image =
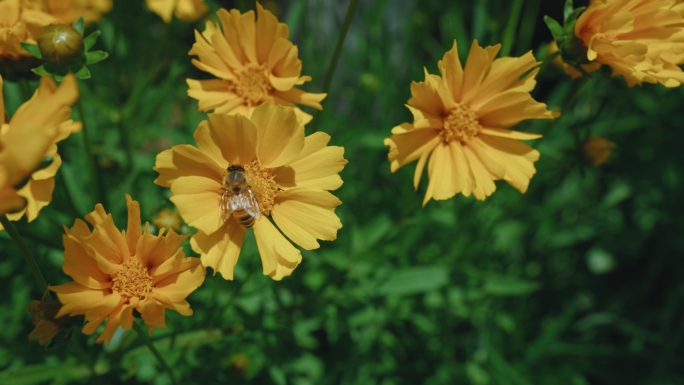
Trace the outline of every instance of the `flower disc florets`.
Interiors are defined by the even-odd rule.
[[[444,127],[440,134],[441,139],[444,143],[448,143],[453,140],[457,140],[462,142],[467,141],[479,133],[481,127],[477,119],[475,112],[468,107],[459,103],[456,103],[456,107],[451,110],[444,120]]]

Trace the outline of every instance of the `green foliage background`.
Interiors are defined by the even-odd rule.
[[[442,384],[505,385],[684,384],[684,279],[683,196],[684,191],[682,89],[666,89],[659,85],[630,88],[604,71],[592,81],[571,81],[552,66],[544,65],[534,96],[554,108],[562,108],[563,117],[553,122],[525,122],[516,128],[547,135],[534,143],[542,154],[528,192],[522,195],[503,182],[485,203],[461,196],[420,207],[427,178],[416,193],[412,187],[413,164],[391,175],[383,141],[393,126],[411,119],[405,105],[411,81],[423,80],[423,67],[436,74],[436,64],[457,38],[462,61],[473,39],[488,45],[503,42],[503,54],[520,55],[532,48],[541,60],[550,36],[541,19],[544,14],[561,19],[564,1],[518,0],[445,1],[437,0],[367,0],[359,3],[322,113],[308,126],[332,134],[331,145],[343,146],[349,163],[341,174],[346,183],[335,193],[345,203],[336,210],[344,225],[335,242],[324,242],[319,250],[303,251],[304,263],[280,283],[262,275],[254,240],[249,234],[232,282],[212,275],[188,298],[196,314],[189,318],[167,311],[168,329],[155,331],[153,340],[182,383],[329,384]],[[191,134],[205,115],[197,111],[197,102],[186,95],[185,78],[208,78],[191,65],[188,52],[194,40],[193,29],[205,27],[175,21],[168,27],[139,0],[115,0],[115,7],[96,27],[104,32],[96,48],[110,52],[110,58],[90,68],[94,77],[79,84],[98,160],[106,208],[121,226],[125,223],[125,192],[141,203],[143,219],[151,221],[160,208],[171,207],[168,190],[153,184],[155,154],[178,143],[194,143]],[[4,232],[0,236],[0,384],[135,383],[169,384],[151,353],[133,331],[118,331],[110,345],[97,345],[77,330],[68,346],[48,351],[26,338],[33,327],[25,305],[41,296],[15,245]],[[64,161],[51,205],[33,223],[17,222],[50,284],[69,281],[61,271],[63,223],[69,226],[94,208],[81,133],[59,144]],[[319,92],[349,1],[325,0],[284,0],[275,4],[300,51],[304,73],[314,77],[303,89]],[[609,163],[597,169],[583,165],[577,145],[589,135],[602,135],[617,143]],[[6,81],[4,91],[9,115],[28,97],[19,85]],[[252,1],[213,1],[211,7],[254,9]]]

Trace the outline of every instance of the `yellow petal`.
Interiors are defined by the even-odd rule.
[[[131,255],[135,255],[138,240],[142,235],[140,207],[138,202],[133,200],[130,195],[126,194],[126,198],[128,213],[128,222],[126,236],[126,241]]]
[[[391,171],[394,172],[405,165],[418,159],[423,153],[432,151],[439,141],[439,131],[434,129],[422,129],[399,134],[395,134],[385,140],[384,144],[390,147],[388,158],[391,163]]]
[[[482,82],[492,62],[496,56],[501,46],[500,44],[483,48],[479,46],[477,40],[473,40],[464,70],[462,90],[460,103],[468,104],[474,96],[478,94]]]
[[[190,243],[193,250],[201,255],[202,264],[206,267],[210,267],[214,270],[214,274],[219,271],[224,279],[232,280],[234,276],[234,267],[237,263],[246,232],[244,228],[231,218],[217,231],[208,235],[200,231],[193,235]]]
[[[148,267],[152,271],[167,260],[171,256],[175,255],[178,251],[183,240],[187,238],[190,234],[184,235],[178,235],[172,230],[165,234],[160,234],[156,236],[150,233],[146,230],[139,239],[136,247],[137,251],[136,256],[140,261],[142,265]]]
[[[188,225],[193,226],[206,233],[212,233],[218,229],[222,223],[219,214],[219,206],[221,198],[221,191],[222,185],[215,180],[197,176],[186,176],[176,179],[171,186],[171,192],[173,195],[170,199],[178,208],[179,213],[183,219]]]
[[[275,180],[278,185],[283,188],[300,187],[306,187],[327,190],[334,190],[338,188],[343,184],[342,180],[338,174],[348,162],[344,157],[344,148],[335,146],[328,147],[327,144],[330,139],[329,135],[321,132],[317,132],[305,138],[305,144],[302,150],[298,156],[293,162],[286,166],[278,168],[275,172]]]
[[[202,151],[190,145],[177,145],[158,154],[153,169],[160,174],[154,182],[161,186],[169,187],[177,178],[190,175],[201,176],[209,179],[222,180],[226,167],[221,167],[214,159],[213,154]],[[226,163],[224,159],[223,163]]]
[[[146,324],[151,328],[166,328],[165,319],[165,314],[164,307],[157,300],[152,298],[142,303],[142,304],[139,308],[142,317]]]
[[[457,43],[455,39],[452,49],[445,54],[442,61],[438,62],[438,66],[448,88],[454,101],[460,102],[463,80],[463,69],[458,54]]]
[[[64,272],[77,282],[85,287],[92,289],[103,289],[111,287],[111,281],[109,276],[100,270],[94,258],[89,255],[83,246],[75,237],[63,234],[64,254],[64,262],[62,266]]]
[[[298,155],[304,147],[304,129],[298,122],[294,110],[291,108],[280,106],[275,106],[268,103],[263,103],[254,110],[250,119],[256,128],[257,134],[256,153],[261,165],[266,168],[273,168],[285,165],[293,161]]]
[[[264,275],[268,275],[277,280],[291,273],[301,261],[302,257],[300,251],[296,249],[268,219],[269,218],[263,216],[255,222],[253,227],[255,237],[262,262],[263,270]]]
[[[336,239],[338,230],[343,226],[333,210],[343,202],[329,192],[305,188],[294,188],[279,193],[276,198],[275,204],[271,214],[278,228],[291,240],[303,248],[309,250],[320,247],[317,239],[331,241]]]
[[[185,262],[182,267],[186,269],[168,275],[155,283],[154,292],[154,296],[158,296],[162,294],[172,301],[171,303],[177,303],[185,300],[188,295],[202,284],[204,280],[206,272],[204,267],[197,258],[183,258],[192,262]]]
[[[74,282],[70,282],[65,284],[56,286],[49,286],[50,290],[56,293],[59,300],[62,306],[56,316],[57,318],[68,314],[85,314],[86,311],[101,302],[107,295],[105,290],[99,290],[89,289],[78,283]]]
[[[533,163],[539,159],[539,152],[531,147],[516,140],[486,136],[480,137],[484,143],[489,146],[489,152],[498,159],[499,163],[506,165],[506,174],[504,178],[511,185],[522,193],[525,193],[529,185],[530,180],[536,171]]]
[[[255,148],[258,141],[258,130],[253,123],[247,117],[240,115],[209,114],[209,128],[212,140],[221,152],[223,158],[230,164],[237,164],[242,165],[250,163],[253,159],[255,155]]]

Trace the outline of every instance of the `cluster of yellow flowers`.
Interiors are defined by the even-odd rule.
[[[158,235],[142,227],[138,203],[127,195],[128,229],[120,231],[100,203],[86,218],[65,229],[63,270],[74,282],[52,287],[62,305],[58,311],[34,311],[51,330],[33,334],[45,342],[57,327],[45,318],[84,315],[83,333],[92,334],[107,320],[98,342],[109,341],[118,325],[130,330],[135,309],[150,328],[165,327],[164,311],[169,308],[183,315],[193,314],[186,297],[204,282],[206,266],[231,280],[248,229],[253,229],[265,276],[278,280],[291,274],[302,260],[301,249],[318,249],[320,240],[334,240],[342,225],[334,210],[342,202],[331,193],[343,185],[339,174],[347,162],[342,147],[328,146],[331,136],[320,132],[305,136],[304,126],[314,118],[296,106],[303,105],[319,109],[326,94],[308,93],[296,87],[312,79],[301,75],[302,65],[287,26],[257,3],[256,13],[218,10],[219,25],[208,20],[189,53],[194,66],[216,77],[209,80],[187,80],[189,96],[198,100],[200,111],[211,112],[194,133],[195,144],[180,144],[158,154],[154,169],[159,173],[154,183],[171,189],[172,199],[185,223],[197,229],[189,243],[200,258],[185,257],[180,244],[190,234],[179,235],[180,224],[171,217],[158,219]],[[429,180],[423,202],[448,199],[459,193],[482,201],[496,190],[495,180],[504,180],[523,194],[527,190],[541,153],[521,141],[542,137],[510,128],[527,119],[553,119],[561,115],[531,97],[541,65],[530,51],[520,57],[496,58],[501,45],[482,47],[474,40],[464,66],[459,59],[456,42],[438,64],[439,76],[425,72],[425,81],[412,83],[408,105],[414,120],[394,127],[386,140],[392,172],[417,159],[413,183],[417,190],[426,163]],[[578,18],[573,32],[587,52],[580,69],[560,62],[573,78],[607,64],[631,85],[650,82],[672,87],[682,84],[684,75],[678,65],[684,62],[684,2],[672,0],[595,0]],[[34,96],[9,119],[0,114],[0,214],[14,221],[25,215],[30,222],[51,199],[55,174],[61,163],[55,144],[82,127],[70,119],[70,107],[79,97],[75,78],[67,76],[59,87],[49,78],[43,78]],[[66,23],[84,12],[92,22],[112,6],[109,0],[36,1],[4,0],[0,2],[0,59],[25,55],[19,43],[35,41],[37,28],[59,20]],[[202,0],[147,0],[148,7],[168,22],[174,13],[179,20],[195,21],[208,11]],[[607,160],[612,142],[594,138],[583,154],[595,166]],[[46,156],[51,163],[36,170]],[[0,93],[0,110],[5,110]]]

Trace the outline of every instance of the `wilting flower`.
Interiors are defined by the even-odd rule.
[[[40,209],[49,203],[54,185],[54,176],[61,163],[55,143],[65,138],[72,132],[80,128],[80,124],[69,121],[70,107],[78,98],[78,90],[74,76],[68,74],[58,88],[50,78],[42,78],[39,88],[30,100],[22,105],[10,120],[6,121],[2,95],[0,91],[0,214],[13,213],[8,215],[9,219],[18,220],[25,212],[29,220],[34,220]],[[53,162],[46,168],[33,172],[46,155],[54,158]],[[2,78],[0,78],[0,88],[2,84]],[[26,184],[26,178],[30,178]]]
[[[209,121],[201,122],[194,134],[197,146],[179,145],[158,154],[155,169],[160,175],[154,182],[159,185],[170,187],[173,201],[187,224],[199,229],[191,240],[192,249],[201,254],[203,264],[221,273],[225,279],[231,279],[247,230],[232,216],[222,217],[220,206],[224,195],[231,191],[224,181],[230,167],[241,166],[244,170],[247,184],[258,205],[253,228],[263,267],[263,273],[277,280],[290,274],[301,261],[301,253],[285,237],[307,250],[319,248],[318,240],[334,240],[342,224],[333,211],[342,202],[328,191],[341,187],[342,181],[338,174],[347,162],[343,157],[344,148],[327,146],[330,136],[319,131],[305,138],[304,129],[299,123],[292,108],[265,103],[255,109],[250,118],[241,115],[209,114]],[[278,227],[272,225],[271,218]]]
[[[67,331],[76,325],[84,323],[81,317],[67,317],[69,316],[55,317],[62,305],[56,301],[44,301],[32,300],[27,307],[27,311],[31,315],[34,326],[34,330],[29,335],[29,339],[38,339],[41,345],[54,337],[61,332]]]
[[[71,110],[69,106],[73,104],[78,97],[78,89],[76,81],[72,74],[64,78],[63,84],[59,88],[50,77],[42,77],[38,88],[31,99],[22,105],[7,124],[3,124],[0,130],[0,140],[7,145],[7,151],[13,151],[18,140],[11,137],[21,130],[34,130],[33,126],[38,126],[54,135],[49,144],[42,154],[36,154],[39,163],[45,156],[53,161],[46,167],[31,173],[27,182],[15,192],[26,202],[25,208],[7,215],[8,219],[15,221],[26,215],[28,222],[33,221],[38,215],[40,210],[51,202],[53,192],[55,185],[54,177],[62,163],[56,143],[67,138],[70,134],[80,131],[81,123],[70,120]],[[28,143],[22,143],[21,146],[31,145],[35,138],[25,139]],[[16,155],[28,156],[28,151]],[[39,164],[35,163],[34,168]]]
[[[556,66],[560,68],[564,71],[566,75],[570,76],[573,80],[578,78],[582,76],[582,72],[577,69],[571,65],[565,63],[560,55],[556,55],[552,63]],[[586,64],[581,65],[582,69],[587,73],[597,71],[601,67],[601,63],[596,62],[592,63]],[[547,54],[550,56],[558,52],[558,47],[557,42],[554,40],[548,44],[547,49]]]
[[[25,8],[38,10],[53,16],[62,23],[68,24],[72,24],[82,16],[86,24],[97,22],[101,19],[102,14],[109,12],[112,8],[112,0],[21,0]]]
[[[75,281],[57,286],[49,286],[50,290],[54,291],[63,305],[55,317],[85,315],[86,323],[82,330],[87,335],[93,334],[101,323],[108,319],[103,332],[95,342],[110,341],[116,328],[131,329],[133,320],[133,309],[140,313],[151,334],[154,328],[165,328],[165,309],[171,309],[186,317],[193,314],[186,297],[203,283],[205,272],[198,258],[185,258],[180,244],[187,237],[178,235],[172,230],[160,229],[159,235],[152,235],[146,227],[142,230],[139,204],[126,194],[128,212],[128,225],[126,231],[119,231],[115,225],[111,215],[106,213],[101,204],[96,205],[95,210],[86,216],[86,220],[94,227],[92,231],[83,220],[77,219],[72,228],[65,228],[63,239],[65,248],[63,270]]]
[[[311,80],[310,76],[300,76],[302,63],[298,58],[298,48],[288,40],[289,32],[287,25],[279,22],[273,14],[257,3],[257,18],[255,23],[253,10],[243,14],[234,9],[229,12],[221,8],[217,14],[223,26],[222,29],[208,20],[204,33],[195,32],[196,41],[189,54],[198,56],[199,60],[193,59],[193,64],[201,70],[210,73],[220,79],[200,80],[187,79],[189,87],[188,95],[199,100],[199,110],[204,111],[213,110],[217,113],[239,113],[248,117],[257,106],[266,101],[278,105],[294,106],[294,103],[322,109],[321,102],[327,94],[318,94],[308,93],[295,87]],[[295,107],[296,114],[301,123],[305,124],[311,121],[312,116]]]
[[[185,22],[195,22],[208,12],[208,8],[204,2],[204,0],[145,0],[148,8],[162,18],[165,23],[170,23],[174,14],[175,14],[176,18]]]
[[[20,46],[20,42],[35,44],[37,37],[45,26],[58,21],[57,19],[39,10],[31,9],[25,9],[19,0],[2,0],[0,3],[0,61],[5,60],[17,60],[23,56],[32,56]]]
[[[384,141],[390,148],[388,157],[393,172],[408,163],[418,160],[413,185],[417,189],[424,168],[427,162],[429,181],[423,205],[431,199],[444,200],[462,192],[466,197],[472,193],[479,201],[494,193],[496,187],[493,181],[503,179],[524,194],[535,171],[533,163],[539,158],[539,152],[517,140],[536,139],[541,135],[508,130],[525,119],[548,119],[558,117],[559,113],[546,110],[546,105],[533,100],[529,92],[534,88],[538,64],[530,51],[519,58],[507,57],[495,59],[501,45],[482,48],[474,40],[464,69],[459,61],[456,43],[438,64],[442,77],[425,72],[425,82],[411,83],[412,96],[407,106],[414,116],[414,124],[404,123],[392,129],[392,136]]]
[[[684,80],[684,74],[677,64],[683,64],[684,44],[684,3],[679,0],[592,0],[588,8],[580,15],[575,26],[575,35],[582,40],[587,49],[586,59],[611,66],[614,75],[623,75],[629,86],[644,83],[659,83],[667,87],[678,87]]]
[[[590,165],[596,167],[606,163],[610,157],[612,149],[615,147],[615,143],[599,136],[591,136],[582,146],[582,155],[585,161]]]

